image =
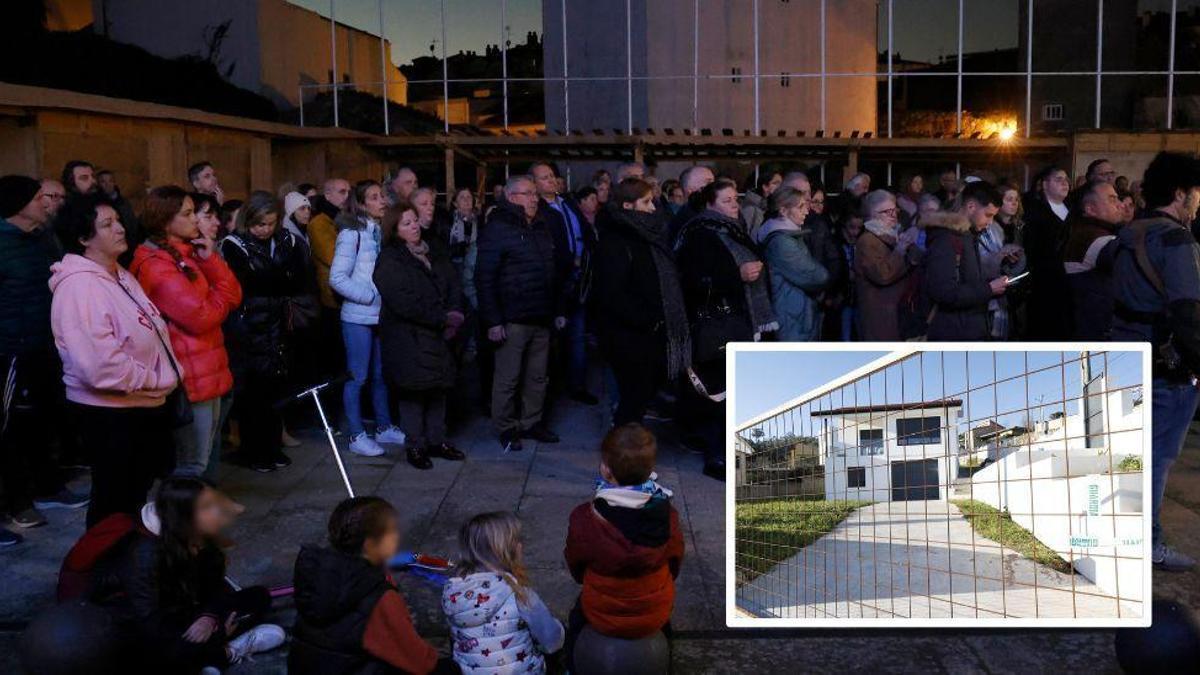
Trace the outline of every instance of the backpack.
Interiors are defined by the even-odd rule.
[[[135,531],[136,525],[134,517],[125,513],[116,513],[106,517],[88,529],[68,552],[61,567],[57,586],[57,601],[62,602],[86,598],[93,586],[92,574],[96,564],[127,537]]]

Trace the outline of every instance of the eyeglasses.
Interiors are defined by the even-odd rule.
[[[876,211],[876,215],[896,216],[899,210],[895,207],[890,208]]]

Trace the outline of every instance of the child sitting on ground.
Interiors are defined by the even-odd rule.
[[[650,636],[668,626],[675,596],[674,581],[678,574],[685,549],[676,511],[670,503],[671,492],[655,482],[656,438],[641,424],[632,423],[613,428],[602,441],[600,471],[594,499],[575,508],[570,515],[565,552],[566,563],[574,579],[582,585],[581,595],[569,617],[567,643],[569,660],[574,641],[585,625],[605,636],[634,639]]]
[[[391,504],[379,497],[357,497],[344,500],[333,511],[328,524],[329,548],[303,546],[295,563],[294,580],[297,615],[287,670],[294,675],[332,673],[389,672],[394,668],[406,673],[458,672],[447,658],[439,662],[438,652],[417,634],[406,603],[387,572],[386,564],[396,553],[401,542],[397,514]]]
[[[563,646],[564,628],[529,585],[522,560],[521,525],[515,514],[505,512],[479,514],[462,526],[459,535],[461,559],[457,567],[459,575],[449,579],[443,590],[442,605],[450,624],[454,657],[464,674],[544,673],[546,669],[544,655],[558,651]]]

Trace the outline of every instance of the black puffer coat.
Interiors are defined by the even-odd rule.
[[[279,231],[272,240],[263,241],[234,234],[222,241],[222,254],[243,288],[243,304],[226,319],[227,350],[235,377],[248,373],[263,375],[283,376],[288,372],[290,326],[289,315],[292,299],[306,294],[308,279],[307,248],[288,231]]]
[[[540,213],[529,223],[520,207],[503,201],[492,212],[479,237],[475,281],[482,325],[488,328],[509,323],[550,326],[556,316],[565,316],[567,295],[566,282],[569,272],[556,259],[553,237]]]
[[[342,673],[360,675],[396,672],[365,652],[362,647],[364,634],[373,611],[383,594],[393,589],[382,569],[371,565],[362,557],[345,555],[329,549],[304,546],[297,557],[294,568],[295,603],[297,611],[288,663],[289,672],[302,675],[321,673]]]
[[[445,247],[430,247],[431,268],[426,267],[401,240],[396,239],[382,248],[372,279],[383,301],[379,321],[383,355],[383,368],[389,384],[397,389],[415,391],[450,388],[454,384],[455,366],[451,351],[443,335],[448,311],[461,311],[461,287],[457,273],[444,253]]]
[[[928,328],[928,340],[933,341],[959,340],[963,341],[988,340],[990,335],[990,313],[987,306],[993,297],[978,249],[978,234],[972,230],[966,217],[947,211],[928,215],[924,220],[927,237],[927,250],[923,280],[925,292],[935,312]]]

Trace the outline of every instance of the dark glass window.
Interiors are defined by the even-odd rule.
[[[940,443],[940,417],[929,417],[900,419],[896,420],[896,443],[901,446],[910,445],[931,444]]]
[[[866,483],[866,476],[865,467],[849,467],[847,471],[847,485],[851,488],[864,488]]]

